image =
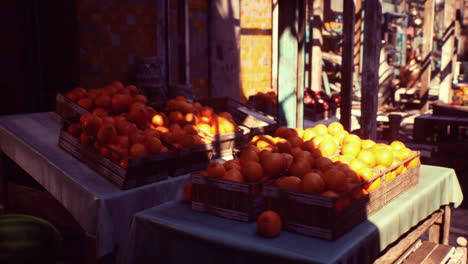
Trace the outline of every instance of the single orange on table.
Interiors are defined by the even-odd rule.
[[[275,212],[271,210],[267,210],[260,214],[257,220],[257,233],[262,236],[269,238],[277,237],[280,233],[282,228],[282,221],[280,216]]]

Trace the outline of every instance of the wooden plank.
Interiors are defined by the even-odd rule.
[[[364,10],[365,14],[364,21],[364,46],[362,78],[361,115],[361,131],[360,129],[361,138],[368,139],[376,139],[378,93],[379,86],[378,85],[378,76],[381,36],[380,32],[381,8],[380,0],[367,0],[364,5]]]
[[[435,243],[427,242],[423,242],[423,244],[413,253],[402,263],[405,264],[419,264],[426,260],[431,253],[437,248],[437,244]]]
[[[310,86],[313,91],[322,91],[322,53],[323,39],[322,34],[323,22],[324,4],[324,0],[309,0],[313,2],[312,7],[311,13],[313,17],[312,25],[311,44],[311,59],[310,82],[311,86]]]
[[[436,244],[436,247],[424,261],[417,263],[426,264],[445,264],[446,262],[449,258],[454,249],[453,247],[445,245]],[[422,246],[424,246],[424,244],[433,244],[430,242],[424,242]]]
[[[430,216],[424,220],[420,222],[417,226],[413,228],[404,235],[399,238],[395,243],[390,245],[383,251],[378,259],[373,264],[382,264],[393,263],[401,257],[404,252],[420,238],[429,228],[432,225],[441,217],[443,216],[443,210],[438,210]]]
[[[431,64],[432,58],[431,58],[433,42],[434,30],[435,4],[435,0],[426,0],[424,6],[424,18],[423,33],[424,39],[422,49],[422,71],[420,79],[421,83],[420,96],[422,99],[422,103],[421,112],[426,112],[427,108],[428,108],[427,103],[428,95],[431,82]]]
[[[278,79],[279,119],[278,117],[279,124],[294,128],[296,127],[297,107],[296,95],[297,83],[297,66],[298,44],[297,38],[298,26],[298,7],[297,9],[298,0],[279,0],[279,39],[279,74]]]
[[[355,15],[354,38],[354,55],[353,53],[354,61],[354,85],[356,90],[361,91],[361,73],[362,65],[361,61],[362,51],[362,31],[363,23],[362,18],[363,14],[362,5],[363,0],[354,0],[355,6]]]
[[[442,48],[440,72],[439,100],[440,100],[446,103],[451,103],[452,91],[453,69],[455,63],[454,58],[455,30],[456,8],[456,0],[444,0],[443,17],[444,17],[442,26],[444,33],[442,39]]]
[[[7,193],[7,178],[5,166],[5,159],[6,157],[4,153],[0,150],[0,215],[6,213]]]
[[[353,79],[353,72],[354,68],[353,63],[354,39],[355,13],[355,6],[353,1],[344,1],[344,6],[343,15],[344,19],[343,24],[343,49],[341,71],[342,76],[341,81],[341,90],[340,121],[344,128],[349,132],[351,131],[351,113],[352,101]]]
[[[428,231],[428,241],[435,243],[439,243],[440,240],[441,242],[441,225],[439,224],[435,224],[431,226]]]
[[[274,91],[278,91],[278,28],[278,21],[279,7],[278,0],[272,0],[272,61],[271,65],[272,69],[272,79],[271,77],[272,84],[271,86]]]

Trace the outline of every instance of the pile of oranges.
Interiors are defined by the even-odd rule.
[[[363,140],[356,135],[346,132],[340,123],[334,122],[326,126],[322,124],[305,130],[280,127],[275,131],[274,136],[266,135],[256,135],[242,150],[239,157],[222,164],[218,162],[212,162],[208,167],[207,176],[242,182],[257,182],[271,177],[282,176],[275,180],[275,186],[284,190],[308,193],[331,197],[338,197],[343,193],[353,190],[349,195],[339,199],[337,203],[337,211],[349,205],[351,201],[377,189],[381,186],[381,177],[369,182],[383,171],[388,171],[385,180],[389,181],[411,168],[419,164],[418,157],[405,163],[401,163],[413,156],[413,152],[400,141],[395,141],[390,144],[377,143],[369,139]],[[390,171],[392,167],[397,167]]]
[[[160,139],[161,136],[159,132],[150,128],[142,129],[128,119],[128,114],[122,114],[115,116],[99,116],[94,113],[88,113],[80,117],[80,122],[76,124],[71,124],[66,128],[69,133],[77,138],[84,144],[92,145],[100,154],[110,159],[124,168],[128,167],[128,158],[137,158],[169,151],[167,147],[163,145]]]
[[[153,116],[151,123],[152,128],[162,133],[163,139],[177,147],[186,147],[213,142],[213,136],[233,132],[237,130],[237,126],[230,113],[222,112],[217,115],[211,107],[204,106],[198,102],[190,103],[184,96],[177,96],[176,98],[168,101],[165,106],[164,111],[166,113],[160,112]]]
[[[265,93],[261,92],[258,92],[250,98],[250,101],[253,103],[267,107],[276,107],[278,103],[277,94],[275,91],[270,91]]]

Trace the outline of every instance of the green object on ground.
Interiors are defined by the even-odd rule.
[[[32,216],[16,214],[7,214],[0,217],[0,263],[55,263],[59,256],[62,238],[58,230],[51,224],[45,220]]]

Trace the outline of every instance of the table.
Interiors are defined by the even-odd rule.
[[[133,215],[137,212],[171,200],[181,198],[183,186],[189,181],[189,175],[181,176],[128,190],[121,190],[81,162],[73,157],[58,146],[58,138],[61,125],[53,119],[53,113],[39,113],[5,116],[0,116],[0,150],[20,166],[49,192],[70,212],[85,231],[96,237],[97,257],[102,257],[114,251],[128,231]],[[3,178],[0,173],[0,183]]]
[[[118,257],[118,263],[190,263],[195,261],[199,263],[358,263],[367,263],[374,259],[389,245],[402,235],[441,207],[452,203],[456,206],[460,205],[463,197],[454,169],[422,165],[420,171],[420,180],[418,184],[394,200],[351,231],[335,241],[327,241],[283,231],[279,237],[272,239],[263,238],[256,235],[256,224],[239,222],[193,211],[188,204],[181,201],[174,201],[140,212],[135,215],[128,238]]]

